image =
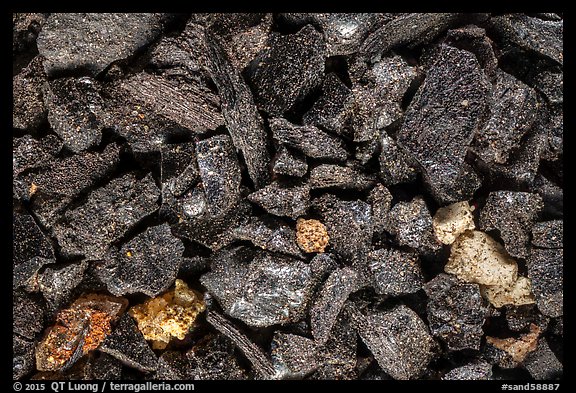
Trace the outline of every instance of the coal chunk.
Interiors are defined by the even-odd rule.
[[[310,310],[310,315],[311,331],[316,343],[323,345],[330,339],[332,329],[337,322],[339,316],[349,295],[353,292],[358,289],[357,273],[348,267],[344,267],[333,271],[324,283],[317,296]]]
[[[531,242],[533,246],[537,247],[554,249],[563,248],[563,220],[554,220],[552,221],[540,222],[534,225],[532,229],[532,238]]]
[[[399,202],[393,206],[390,212],[390,232],[395,235],[397,240],[400,245],[405,245],[424,253],[429,253],[437,251],[441,246],[434,233],[432,218],[427,206],[423,198],[419,196],[413,199],[409,202]]]
[[[98,13],[53,13],[48,17],[37,39],[38,49],[41,55],[45,57],[44,66],[48,75],[54,75],[67,71],[79,69],[92,75],[98,74],[114,61],[126,58],[153,40],[161,33],[163,24],[169,18],[167,14],[144,13],[129,14],[111,13],[102,14]]]
[[[498,229],[504,242],[505,247],[509,254],[515,257],[523,258],[527,257],[531,230],[539,212],[542,208],[542,200],[539,195],[525,192],[497,191],[489,194],[485,207],[482,210],[480,216],[480,227],[484,230],[489,230]]]
[[[42,64],[43,58],[37,55],[33,60],[14,77],[12,90],[13,94],[13,100],[12,119],[13,127],[29,131],[36,131],[46,118],[47,111],[44,105],[42,90],[42,86],[46,81],[46,76]]]
[[[273,252],[277,252],[301,258],[302,254],[296,243],[296,235],[294,229],[282,221],[269,217],[252,217],[248,223],[239,227],[234,230],[234,234],[237,239],[250,241],[255,245],[263,249]]]
[[[115,295],[123,295],[133,293],[143,293],[151,297],[155,297],[172,285],[175,279],[182,261],[182,255],[184,248],[182,241],[172,235],[168,224],[162,224],[148,229],[131,240],[125,243],[119,248],[113,248],[105,259],[106,263],[99,268],[99,278],[106,284],[109,291]]]
[[[428,331],[426,325],[414,311],[404,305],[400,305],[389,311],[379,312],[371,311],[364,315],[357,311],[353,312],[351,316],[351,323],[371,352],[381,368],[393,378],[404,380],[420,376],[432,358],[432,351],[434,342]]]
[[[277,33],[271,33],[265,49],[254,59],[251,73],[249,77],[254,93],[254,97],[257,107],[267,112],[272,116],[280,115],[293,107],[295,103],[304,97],[321,83],[324,67],[325,45],[323,37],[311,25],[307,25],[295,34],[281,35]]]
[[[304,377],[317,369],[319,364],[316,346],[313,340],[297,335],[277,332],[274,336],[271,346],[272,348],[271,355],[274,366],[281,378],[300,378]]]
[[[542,20],[542,19],[521,14],[511,14],[494,17],[489,20],[490,28],[502,39],[525,50],[538,53],[560,64],[563,64],[563,21]]]
[[[490,117],[476,133],[473,150],[486,162],[503,164],[507,162],[511,151],[519,146],[522,138],[532,126],[536,118],[538,104],[534,90],[507,73],[500,71],[497,75],[496,82],[493,94],[494,101],[490,109]]]
[[[29,340],[33,340],[44,328],[45,316],[45,308],[44,303],[39,297],[20,291],[13,291],[13,320],[12,324],[14,333]]]
[[[72,299],[73,290],[81,283],[84,278],[84,273],[89,265],[85,260],[79,263],[60,264],[53,266],[49,266],[38,276],[39,288],[47,302],[50,312],[56,312],[66,304],[71,303]]]
[[[555,380],[560,379],[563,373],[563,366],[562,364],[551,350],[546,340],[540,339],[536,350],[528,354],[524,362],[524,366],[535,380]]]
[[[286,216],[295,219],[303,215],[305,215],[310,205],[310,188],[306,185],[297,185],[285,184],[275,181],[269,185],[249,195],[247,199],[263,208],[269,213],[279,216]]]
[[[372,176],[364,174],[360,169],[353,166],[344,166],[329,164],[322,164],[311,169],[309,184],[312,189],[350,189],[363,190],[369,188],[374,185],[375,180]]]
[[[312,158],[342,161],[346,160],[347,154],[341,139],[325,132],[314,126],[301,126],[295,125],[282,118],[271,118],[270,125],[274,138],[283,144],[298,150],[307,156]]]
[[[372,251],[368,255],[368,266],[373,278],[373,285],[377,294],[395,296],[399,296],[417,292],[422,286],[424,280],[419,259],[417,254],[394,249],[381,249]]]
[[[13,287],[25,286],[29,289],[35,290],[37,284],[35,284],[37,275],[40,268],[46,264],[50,264],[55,262],[55,257],[51,244],[37,225],[32,216],[14,212],[13,217]]]
[[[444,380],[490,380],[492,376],[492,364],[481,361],[476,361],[453,369],[446,373],[442,378]]]
[[[35,343],[22,338],[18,334],[13,334],[12,338],[13,358],[13,379],[16,380],[21,379],[31,373],[35,368],[35,359],[34,357]]]
[[[379,160],[380,170],[379,174],[384,184],[388,186],[404,183],[408,183],[416,180],[417,172],[417,165],[414,159],[401,147],[386,132],[382,132],[380,140],[381,150],[379,156]]]
[[[306,125],[311,125],[327,129],[339,134],[343,134],[350,114],[353,103],[353,97],[352,92],[338,77],[335,73],[329,73],[324,79],[322,86],[322,94],[309,111],[304,114],[302,122]]]
[[[459,350],[467,348],[479,350],[484,333],[482,327],[488,314],[488,309],[481,296],[479,284],[464,283],[452,275],[442,273],[424,285],[424,289],[429,298],[427,308],[428,320],[430,324],[430,329],[433,335],[439,337],[446,342],[450,350]]]
[[[225,259],[214,259],[212,265],[212,271],[203,275],[201,279],[202,284],[212,293],[230,316],[241,320],[251,326],[260,327],[299,321],[303,317],[310,298],[312,294],[313,284],[309,265],[295,259],[266,252],[261,252],[248,261],[237,260],[233,257]]]
[[[474,55],[466,51],[442,45],[434,63],[405,113],[405,118],[398,135],[397,143],[412,154],[422,168],[425,182],[438,193],[448,192],[459,183],[467,150],[486,110],[488,98],[491,90],[491,86]]]
[[[140,180],[132,174],[127,174],[121,177],[111,180],[108,184],[91,192],[83,204],[73,209],[67,210],[61,218],[55,225],[53,231],[64,254],[69,255],[83,255],[90,259],[98,259],[103,257],[109,245],[118,239],[143,218],[152,213],[158,208],[159,191],[150,174]]]
[[[551,317],[557,317],[563,315],[563,249],[537,249],[533,248],[527,260],[528,270],[528,276],[532,283],[532,289],[535,296],[537,305],[542,314]]]
[[[138,329],[137,325],[126,312],[120,318],[117,325],[111,334],[107,336],[100,346],[100,351],[109,354],[129,367],[137,369],[144,372],[151,372],[156,370],[158,359]]]
[[[293,151],[281,144],[274,159],[273,168],[273,173],[276,175],[281,175],[297,177],[301,177],[305,176],[308,170],[308,166],[306,160],[306,158],[301,152]]]
[[[225,123],[235,146],[242,154],[246,164],[250,178],[257,189],[267,184],[271,178],[268,169],[270,158],[267,148],[267,135],[260,115],[257,110],[251,91],[242,77],[230,62],[218,38],[212,34],[206,32],[201,41],[206,48],[207,58],[207,69],[218,90],[221,102],[221,108]]]

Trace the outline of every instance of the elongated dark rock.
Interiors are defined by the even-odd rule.
[[[375,179],[368,175],[367,175],[353,167],[347,167],[329,164],[323,164],[313,168],[310,172],[310,177],[309,184],[312,189],[350,189],[363,190],[369,188],[375,183]]]
[[[276,181],[269,185],[249,195],[248,199],[252,202],[260,206],[270,213],[279,216],[286,216],[294,219],[306,214],[310,204],[310,188],[306,185],[300,186],[294,185],[290,186],[289,184],[283,185]]]

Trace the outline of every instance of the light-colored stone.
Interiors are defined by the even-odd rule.
[[[313,219],[306,220],[308,219],[298,218],[296,226],[296,238],[298,246],[307,253],[319,252],[322,253],[325,249],[329,242],[329,238],[326,227],[324,224],[317,220]]]
[[[531,283],[529,279],[525,277],[519,277],[511,288],[506,288],[499,286],[481,286],[481,295],[494,306],[498,308],[507,305],[513,305],[517,306],[535,303],[535,298],[531,290]]]
[[[467,201],[461,201],[439,209],[433,217],[433,226],[436,236],[441,243],[449,245],[453,243],[457,238],[460,235],[467,230],[474,230],[475,226],[472,213],[473,210]]]

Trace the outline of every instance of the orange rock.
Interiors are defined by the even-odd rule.
[[[527,354],[537,349],[538,339],[541,332],[540,328],[536,324],[531,324],[529,333],[522,335],[519,339],[513,338],[509,338],[503,339],[487,336],[487,342],[493,345],[493,346],[506,352],[510,355],[515,362],[519,363],[523,362]]]
[[[329,242],[329,237],[325,225],[319,221],[314,219],[306,219],[300,218],[297,220],[296,231],[296,238],[298,246],[307,253],[319,252],[322,253],[325,249]]]

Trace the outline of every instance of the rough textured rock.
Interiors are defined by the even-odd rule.
[[[55,312],[71,301],[71,297],[75,288],[81,283],[84,277],[84,273],[88,266],[86,260],[79,263],[59,264],[45,268],[43,272],[39,275],[38,282],[39,288],[46,301],[50,312]]]
[[[528,354],[524,362],[524,366],[530,373],[533,378],[537,380],[556,380],[560,378],[563,372],[563,366],[554,353],[550,349],[545,340],[540,339],[536,350]]]
[[[307,174],[308,168],[306,158],[301,152],[293,151],[281,144],[274,159],[273,172],[276,175],[281,175],[297,177],[302,177]]]
[[[323,253],[329,242],[329,238],[326,227],[322,222],[314,219],[308,219],[298,218],[296,226],[296,240],[298,245],[304,252],[309,253],[316,252]]]
[[[296,242],[296,234],[293,228],[282,221],[270,216],[259,217],[252,217],[248,223],[239,227],[234,230],[234,235],[237,239],[250,241],[256,246],[268,251],[281,253],[297,257],[302,257],[302,254]]]
[[[306,125],[311,125],[327,129],[339,134],[344,133],[344,128],[347,124],[347,121],[352,111],[353,97],[351,90],[341,81],[335,73],[329,73],[324,79],[322,86],[322,94],[309,111],[304,114],[302,122]]]
[[[507,353],[515,363],[519,364],[523,362],[527,355],[537,349],[539,338],[541,332],[540,328],[532,324],[530,327],[530,332],[522,335],[518,338],[514,338],[512,337],[503,339],[489,336],[486,337],[487,343]]]
[[[309,182],[311,189],[350,189],[363,190],[371,187],[375,182],[374,178],[353,167],[328,164],[322,164],[311,169]]]
[[[382,132],[380,140],[381,150],[379,157],[380,171],[380,176],[385,186],[390,186],[403,183],[408,183],[416,180],[417,170],[416,164],[413,158],[406,153],[404,149],[397,144],[394,139],[387,135],[386,132]]]
[[[540,311],[545,315],[552,317],[557,317],[563,315],[563,249],[532,249],[531,253],[527,260],[528,272],[528,276],[532,283],[532,289],[536,298],[536,302]]]
[[[33,340],[43,329],[45,321],[45,309],[44,302],[38,297],[29,295],[22,291],[19,290],[12,293],[13,305],[13,319],[12,321],[13,333],[28,340]]]
[[[554,249],[563,248],[563,220],[554,220],[552,221],[540,222],[534,225],[532,229],[532,238],[531,242],[533,246],[537,247]]]
[[[268,213],[280,216],[286,216],[295,219],[307,213],[310,203],[310,189],[307,185],[283,184],[276,181],[269,185],[247,196],[249,200],[265,209]]]
[[[368,202],[370,202],[372,209],[372,213],[374,225],[374,231],[376,234],[380,234],[391,231],[390,224],[391,220],[390,213],[393,196],[385,186],[381,184],[377,184],[370,192],[368,198]]]
[[[441,246],[435,235],[433,227],[432,218],[424,200],[420,197],[416,197],[409,202],[400,202],[393,206],[390,212],[390,232],[395,235],[397,240],[400,245],[405,245],[425,253],[429,253],[438,250]]]
[[[314,341],[308,338],[292,334],[276,333],[271,344],[272,348],[271,355],[274,366],[278,373],[283,378],[301,378],[316,370],[319,366],[317,350]]]
[[[13,96],[12,123],[15,128],[34,131],[42,124],[46,117],[46,110],[43,99],[42,90],[42,86],[46,81],[46,76],[42,64],[43,58],[37,55],[32,61],[13,78],[13,85],[12,90]]]
[[[456,239],[456,238],[467,230],[474,230],[475,228],[472,211],[473,211],[468,202],[464,201],[462,202],[458,202],[442,208],[438,209],[433,218],[433,225],[435,234],[438,240],[444,244],[452,244]]]
[[[381,249],[372,251],[368,255],[368,268],[373,277],[373,285],[376,293],[384,295],[395,296],[399,296],[416,292],[421,289],[424,280],[418,256],[417,254],[402,251],[394,249]]]
[[[494,306],[498,308],[507,305],[516,305],[518,306],[528,304],[533,304],[535,301],[531,286],[530,280],[525,277],[518,277],[518,278],[511,288],[507,288],[499,286],[482,286],[481,288],[482,296]]]
[[[20,379],[31,373],[35,367],[34,351],[35,347],[35,343],[22,338],[18,334],[13,334],[12,339],[13,363],[13,379]]]
[[[492,365],[488,363],[484,362],[478,361],[461,366],[453,369],[446,373],[442,378],[444,380],[490,380],[492,376]]]

